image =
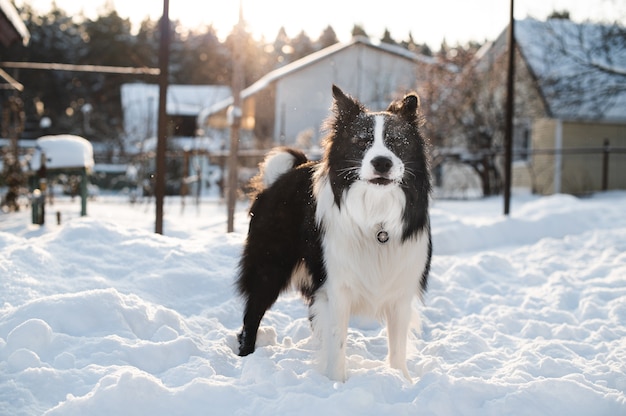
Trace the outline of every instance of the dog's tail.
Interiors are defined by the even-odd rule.
[[[282,175],[290,170],[308,162],[306,155],[299,150],[287,147],[279,147],[270,151],[260,165],[260,173],[252,179],[251,183],[253,190],[257,193],[270,186]]]

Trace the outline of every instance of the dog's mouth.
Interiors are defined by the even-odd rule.
[[[367,182],[378,185],[388,185],[394,182],[390,179],[383,177],[377,177],[372,179],[371,179]]]

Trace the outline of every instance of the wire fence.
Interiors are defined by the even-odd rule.
[[[605,191],[611,189],[626,189],[626,147],[610,146],[610,142],[607,138],[601,147],[573,147],[559,148],[513,149],[514,163],[514,179],[517,184],[523,183],[535,193],[549,193],[560,192],[576,194],[585,194],[596,191]],[[496,177],[492,180],[503,182],[500,172],[505,149],[497,148],[470,152],[463,150],[439,149],[434,152],[433,167],[437,175],[438,168],[446,164],[453,164],[471,166],[474,174],[473,186],[481,187],[480,172],[492,168]],[[457,186],[466,188],[471,187],[472,180],[467,178],[469,170],[465,169],[465,173],[455,175],[462,180]]]

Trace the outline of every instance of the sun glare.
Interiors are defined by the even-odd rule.
[[[257,39],[264,39],[269,42],[273,41],[282,26],[290,38],[295,38],[302,30],[312,39],[318,38],[326,27],[330,25],[340,41],[349,41],[354,24],[360,25],[373,39],[380,38],[387,28],[395,40],[407,40],[409,32],[417,42],[426,43],[435,48],[445,39],[448,44],[464,43],[470,40],[482,41],[496,38],[506,27],[508,20],[508,2],[501,0],[443,0],[432,2],[426,9],[419,6],[420,1],[387,0],[383,7],[376,7],[353,0],[319,0],[315,2],[302,2],[290,0],[241,0],[247,30]],[[214,28],[221,39],[225,39],[238,21],[240,1],[231,0],[223,1],[169,0],[170,18],[179,22],[184,30],[203,29],[210,25]],[[586,0],[527,0],[523,2],[516,2],[515,13],[517,19],[532,17],[543,19],[553,10],[570,10],[573,20],[597,19],[625,21],[626,15],[616,0],[599,0],[593,3]],[[163,10],[163,0],[92,0],[87,7],[84,0],[55,0],[56,5],[71,14],[95,18],[108,8],[113,7],[120,16],[130,19],[136,29],[144,19],[159,20]],[[46,14],[51,8],[50,0],[15,0],[18,5],[27,3]]]

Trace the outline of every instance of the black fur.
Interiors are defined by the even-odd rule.
[[[239,291],[245,298],[246,304],[243,329],[239,337],[240,347],[239,354],[243,356],[254,351],[257,330],[265,311],[271,307],[280,293],[288,287],[292,271],[302,261],[312,275],[317,277],[311,286],[299,288],[306,298],[310,300],[316,289],[325,281],[326,273],[323,265],[319,230],[315,220],[315,203],[312,194],[312,163],[306,163],[283,175],[269,188],[257,195],[250,209],[251,216],[248,237],[240,264],[240,275],[237,283]]]

